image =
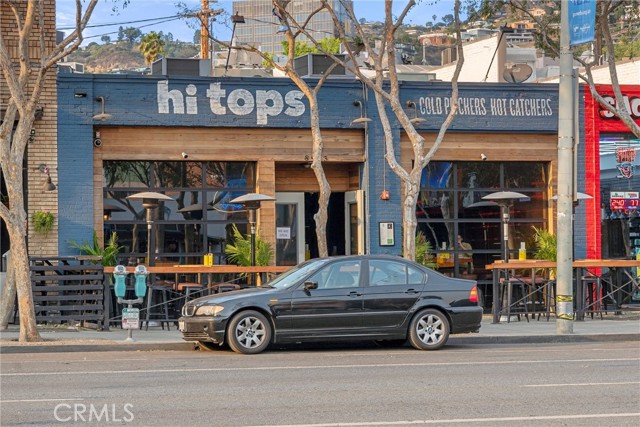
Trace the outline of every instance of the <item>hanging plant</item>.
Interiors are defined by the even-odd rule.
[[[32,216],[32,220],[34,227],[35,232],[44,236],[47,237],[49,233],[52,229],[55,221],[55,218],[53,214],[47,211],[36,210]]]

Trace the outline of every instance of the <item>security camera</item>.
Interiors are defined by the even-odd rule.
[[[483,153],[482,154],[481,152],[480,157],[482,161],[486,161],[487,160],[487,156]]]
[[[95,138],[93,141],[93,145],[96,147],[100,147],[102,144],[102,140],[99,138]]]
[[[189,155],[188,154],[187,152],[182,152],[181,155],[183,159],[187,159]]]

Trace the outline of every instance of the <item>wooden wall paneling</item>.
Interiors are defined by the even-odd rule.
[[[93,160],[93,183],[94,193],[93,191],[94,219],[93,221],[99,242],[105,243],[104,228],[103,203],[104,203],[103,194],[103,167],[101,154],[94,149]]]
[[[222,161],[245,160],[270,160],[300,162],[308,161],[311,155],[312,145],[311,132],[307,129],[254,129],[216,128],[106,127],[100,129],[103,145],[97,149],[103,152],[104,159],[157,160],[182,160],[181,151],[188,151],[190,160],[217,160]],[[364,138],[361,132],[354,130],[323,130],[326,159],[331,162],[364,162]]]
[[[275,265],[276,232],[275,219],[275,202],[263,202],[260,207],[258,221],[258,232],[261,238],[271,244],[274,251],[270,264]],[[256,192],[275,197],[275,162],[271,160],[258,161],[257,169]]]
[[[312,169],[304,166],[304,164],[286,163],[278,163],[276,168],[275,179],[276,192],[318,192],[319,188],[316,177]],[[324,163],[323,167],[328,180],[331,186],[332,192],[342,192],[349,191],[351,178],[351,167],[345,168],[344,165]]]

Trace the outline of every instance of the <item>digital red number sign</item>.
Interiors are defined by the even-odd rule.
[[[610,206],[611,210],[622,210],[627,211],[640,210],[640,192],[610,192]]]

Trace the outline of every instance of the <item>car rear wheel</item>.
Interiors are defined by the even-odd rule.
[[[414,348],[424,350],[435,350],[439,349],[445,345],[448,339],[450,331],[450,326],[447,317],[441,312],[435,309],[425,309],[417,314],[411,321],[409,333],[409,341]]]
[[[245,354],[256,354],[261,352],[266,349],[270,342],[272,333],[270,324],[264,315],[256,311],[244,311],[239,313],[231,319],[228,329],[227,340],[230,347],[234,352]]]

